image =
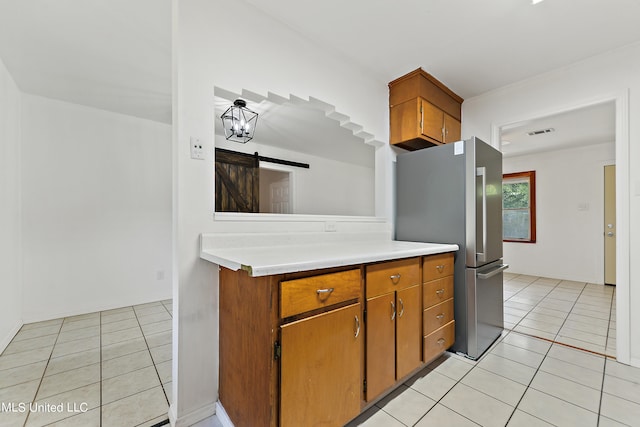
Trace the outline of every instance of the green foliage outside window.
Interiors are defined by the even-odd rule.
[[[503,240],[509,241],[526,242],[535,242],[535,171],[512,174],[507,174],[503,176]]]

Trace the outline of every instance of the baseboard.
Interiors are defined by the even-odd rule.
[[[225,410],[220,401],[217,401],[215,405],[216,407],[216,415],[223,427],[234,427],[234,424],[233,424]]]
[[[632,357],[630,359],[630,364],[631,366],[640,368],[640,358],[636,358]]]
[[[0,354],[2,353],[13,339],[20,329],[22,327],[23,323],[22,321],[17,321],[14,325],[9,331],[7,335],[0,340]]]
[[[201,408],[188,414],[182,416],[178,418],[174,404],[169,407],[169,416],[170,422],[172,427],[188,427],[193,425],[203,420],[213,416],[216,412],[216,404],[214,403]]]

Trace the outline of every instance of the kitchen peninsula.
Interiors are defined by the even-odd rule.
[[[333,233],[271,234],[220,234],[201,234],[201,258],[219,265],[220,343],[220,373],[219,400],[227,416],[236,427],[321,425],[326,426],[342,426],[373,404],[452,345],[454,340],[453,297],[453,260],[457,245],[393,241],[375,235],[365,238]]]

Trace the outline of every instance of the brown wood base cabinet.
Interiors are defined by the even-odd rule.
[[[309,424],[310,419],[315,425],[330,426],[340,426],[360,413],[362,381],[361,369],[363,330],[360,320],[362,312],[361,304],[357,303],[284,325],[281,332],[281,346],[280,427],[298,427]]]
[[[451,345],[454,337],[453,300],[448,293],[442,302],[427,304],[427,287],[433,293],[444,288],[452,273],[435,278],[425,273],[432,255],[354,266],[251,278],[245,271],[220,270],[220,402],[236,427],[291,427],[308,426],[339,427],[349,422]],[[439,257],[434,267],[443,263]]]
[[[366,266],[366,315],[368,328],[366,358],[366,400],[370,401],[378,397],[385,391],[394,386],[396,382],[419,367],[421,363],[422,313],[421,295],[420,258],[412,258],[404,260],[390,261]]]

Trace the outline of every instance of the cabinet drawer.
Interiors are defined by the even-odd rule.
[[[454,280],[452,275],[441,279],[431,281],[424,284],[423,289],[423,308],[426,309],[436,304],[446,301],[454,296]]]
[[[452,275],[454,271],[454,257],[453,253],[447,253],[443,254],[431,255],[423,258],[423,281],[426,282]]]
[[[359,268],[347,271],[304,278],[281,282],[280,297],[280,316],[284,318],[349,300],[361,298],[361,276]]]
[[[455,321],[451,321],[451,322],[437,330],[426,336],[423,341],[424,343],[424,360],[427,364],[440,354],[452,346],[455,340]]]
[[[420,283],[420,258],[411,258],[395,261],[386,262],[372,265],[366,267],[366,297],[370,298],[390,292],[403,289]]]
[[[453,299],[450,299],[424,310],[423,315],[423,334],[426,336],[448,323],[454,319],[454,308]]]

